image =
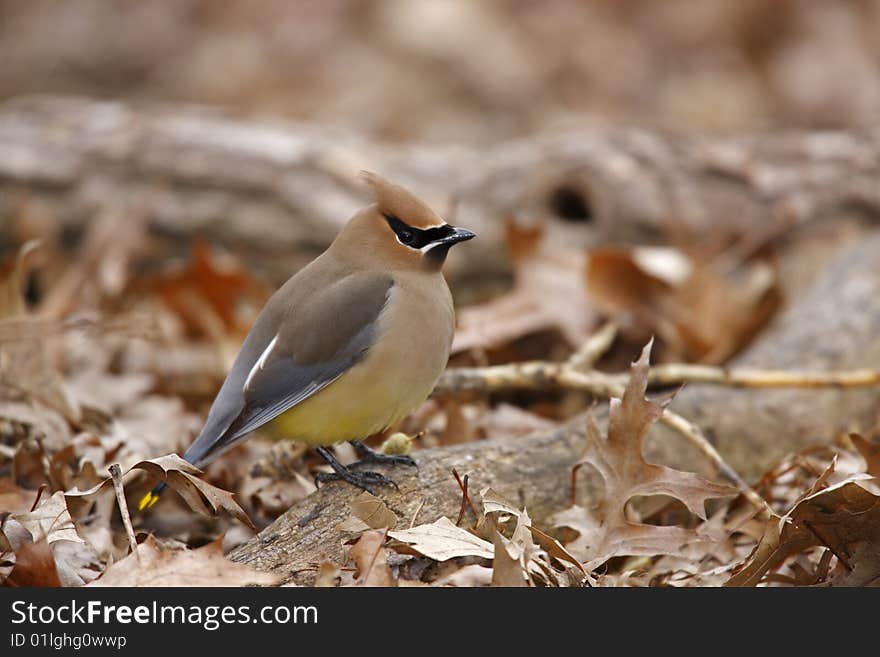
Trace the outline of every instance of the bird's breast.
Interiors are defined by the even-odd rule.
[[[377,340],[367,352],[365,358],[325,388],[277,418],[273,427],[278,436],[293,438],[312,444],[327,444],[366,437],[382,430],[411,412],[427,398],[447,363],[454,330],[454,314],[451,296],[444,280],[439,275],[434,279],[396,279],[388,301],[378,320]]]

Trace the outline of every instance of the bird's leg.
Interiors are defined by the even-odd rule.
[[[328,481],[345,481],[363,490],[375,494],[373,486],[378,485],[388,485],[398,489],[397,483],[380,473],[371,471],[354,471],[343,465],[324,447],[317,447],[316,450],[332,468],[334,472],[330,473],[319,473],[315,478],[316,483],[322,483]]]
[[[361,441],[354,440],[349,442],[354,448],[360,459],[349,466],[352,467],[359,467],[360,465],[372,463],[395,465],[407,465],[418,468],[417,464],[413,458],[407,455],[385,454],[376,451],[369,447]]]

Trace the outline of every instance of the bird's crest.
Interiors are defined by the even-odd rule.
[[[375,173],[362,171],[361,176],[372,189],[379,212],[386,216],[394,217],[413,227],[424,229],[443,225],[444,221],[420,199],[407,189],[390,181]]]

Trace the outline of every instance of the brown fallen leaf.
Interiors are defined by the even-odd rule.
[[[493,538],[494,553],[493,560],[491,585],[498,587],[527,587],[531,585],[528,573],[528,558],[525,550],[515,542],[506,538],[499,532],[494,531]]]
[[[134,282],[135,292],[139,295],[155,295],[184,322],[191,336],[209,338],[219,343],[230,337],[237,338],[243,336],[248,331],[257,311],[263,304],[268,296],[267,287],[249,274],[236,262],[229,257],[223,257],[213,252],[206,241],[199,239],[194,242],[190,263],[186,267],[149,279]],[[250,312],[242,313],[242,306],[250,305]]]
[[[481,305],[463,308],[458,312],[458,326],[452,348],[452,354],[474,349],[487,349],[499,347],[530,334],[551,329],[559,330],[571,347],[576,348],[588,338],[597,317],[587,297],[584,276],[585,255],[579,251],[567,251],[551,245],[543,239],[544,227],[522,227],[513,218],[506,221],[506,247],[513,265],[515,282],[513,290],[505,295]]]
[[[157,479],[162,480],[182,497],[192,509],[208,517],[215,516],[221,508],[253,529],[252,521],[234,499],[234,494],[216,487],[199,478],[203,472],[173,453],[163,456],[138,462],[126,471],[125,475],[136,469],[147,471]],[[108,477],[97,485],[85,491],[74,490],[66,493],[68,500],[78,504],[75,500],[89,501],[106,487],[112,486],[112,480]]]
[[[558,542],[534,527],[526,509],[520,510],[488,486],[480,491],[483,513],[477,524],[475,531],[482,535],[488,534],[493,538],[494,551],[492,585],[497,586],[533,586],[540,584],[556,586],[583,582],[588,576],[581,563]],[[565,577],[554,565],[551,558],[571,564],[579,573],[573,577]],[[509,525],[511,520],[515,522],[508,538],[500,529],[505,525]]]
[[[484,516],[490,516],[493,514],[505,514],[514,517],[518,517],[521,513],[514,505],[490,487],[486,487],[480,491],[480,497]]]
[[[459,557],[476,557],[492,560],[494,555],[493,544],[456,525],[444,516],[432,523],[419,525],[410,529],[389,531],[388,536],[401,543],[390,545],[396,551],[407,554],[421,555],[440,562]]]
[[[853,433],[850,438],[857,449],[864,459],[866,464],[866,472],[875,477],[880,478],[880,443],[869,441],[859,434]]]
[[[248,499],[258,513],[265,517],[273,519],[278,517],[296,503],[303,499],[316,490],[314,483],[297,472],[293,472],[282,479],[277,479],[262,476],[258,477],[247,475],[239,489],[239,494],[243,499]]]
[[[58,540],[51,543],[52,551],[57,573],[62,586],[83,586],[97,578],[103,571],[105,567],[94,548],[87,541],[80,541]]]
[[[591,300],[608,313],[633,313],[646,333],[661,335],[666,346],[673,351],[675,359],[717,364],[725,361],[743,347],[768,321],[779,306],[781,299],[772,272],[764,265],[755,265],[741,272],[738,277],[721,274],[716,267],[671,248],[629,248],[603,247],[591,251],[586,271],[587,286]]]
[[[0,478],[0,513],[12,513],[21,512],[29,510],[35,501],[37,496],[37,491],[19,487],[11,477]]]
[[[357,542],[351,547],[350,554],[357,567],[357,576],[356,585],[368,587],[392,587],[397,585],[389,567],[387,551],[384,545],[387,535],[387,530],[373,529],[363,533]]]
[[[530,525],[529,528],[533,537],[541,547],[546,551],[548,555],[564,563],[568,563],[577,570],[586,578],[587,574],[582,564],[566,549],[562,545],[558,540],[546,534],[540,530]]]
[[[44,538],[36,542],[28,542],[20,546],[15,555],[15,565],[6,580],[5,585],[15,587],[58,587],[62,586],[56,567],[52,548]]]
[[[654,526],[631,521],[626,514],[627,503],[635,496],[665,495],[678,499],[696,516],[706,520],[705,500],[735,495],[738,491],[731,487],[714,483],[695,474],[645,462],[642,455],[643,443],[648,430],[660,417],[668,401],[656,402],[645,398],[651,345],[649,341],[638,361],[633,364],[630,378],[622,399],[611,399],[607,437],[602,436],[592,416],[587,417],[587,445],[581,463],[590,465],[598,472],[604,482],[604,496],[599,505],[592,509],[575,506],[555,515],[554,521],[557,526],[571,528],[579,533],[578,539],[565,547],[585,563],[588,570],[592,570],[612,557],[621,555],[644,556],[679,553],[687,542],[701,540],[693,530],[672,526]]]
[[[396,525],[398,521],[397,515],[392,511],[388,507],[381,499],[373,495],[367,491],[363,491],[351,504],[352,515],[364,522],[370,529],[383,529],[381,528],[393,529]]]
[[[13,480],[19,485],[29,488],[37,489],[41,486],[49,483],[49,473],[45,467],[46,459],[46,453],[42,442],[32,438],[26,438],[17,444],[13,457]]]
[[[753,586],[760,583],[782,566],[789,557],[818,546],[826,547],[838,560],[836,567],[821,584],[837,586],[880,586],[880,497],[865,488],[865,476],[855,475],[833,485],[809,491],[785,516],[775,516],[768,521],[764,536],[754,550],[727,582],[726,586]]]
[[[325,560],[319,564],[317,573],[314,584],[315,587],[334,587],[338,585],[341,570],[338,564]]]
[[[40,502],[33,511],[13,514],[4,526],[8,531],[14,522],[29,534],[26,540],[21,540],[20,536],[14,539],[16,557],[28,544],[44,542],[49,545],[55,567],[55,574],[59,579],[61,586],[80,586],[92,580],[102,572],[103,566],[94,547],[80,536],[67,508],[64,493],[59,491]]]
[[[270,586],[278,584],[281,579],[280,575],[255,570],[249,566],[230,561],[223,555],[221,538],[195,550],[174,550],[161,547],[151,535],[144,542],[138,545],[137,553],[131,554],[110,566],[102,576],[88,585],[94,587],[132,587],[139,586],[172,587]]]
[[[438,579],[434,584],[438,586],[467,587],[486,587],[492,584],[493,569],[475,564],[470,564],[458,569],[453,572]]]
[[[55,493],[49,498],[42,500],[34,510],[22,513],[13,514],[12,518],[28,530],[34,542],[44,539],[50,544],[56,541],[64,540],[82,543],[85,542],[78,534],[74,523],[67,508],[64,493],[59,491]]]

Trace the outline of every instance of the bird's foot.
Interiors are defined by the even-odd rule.
[[[316,483],[322,484],[328,481],[344,481],[353,485],[374,495],[376,494],[374,486],[381,485],[387,485],[399,490],[398,485],[391,479],[380,473],[372,471],[354,471],[344,467],[341,471],[334,470],[334,472],[328,473],[319,473],[315,478]]]
[[[369,471],[356,471],[344,466],[335,459],[329,451],[319,446],[316,450],[333,469],[332,473],[319,473],[315,478],[316,484],[332,481],[344,481],[375,495],[375,486],[382,485],[393,487],[399,491],[397,483],[379,472]]]
[[[404,454],[385,454],[376,451],[366,445],[362,441],[350,441],[360,459],[348,467],[358,467],[365,464],[371,464],[406,465],[418,468],[418,465],[412,457]]]

